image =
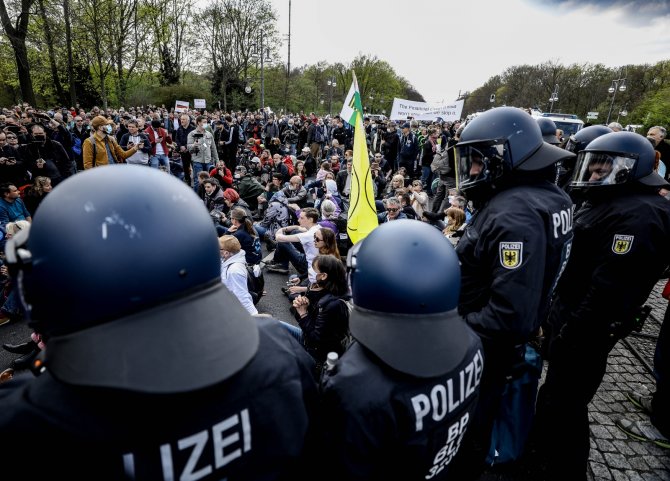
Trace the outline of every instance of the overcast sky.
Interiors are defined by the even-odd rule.
[[[429,102],[452,101],[458,96],[459,91],[474,90],[491,77],[514,65],[542,63],[551,60],[566,65],[574,63],[601,63],[611,67],[633,64],[651,63],[670,58],[670,1],[524,0],[402,0],[292,0],[291,17],[291,66],[295,67],[320,61],[348,63],[360,53],[374,55],[389,62],[398,74],[406,78]],[[288,34],[289,0],[270,0],[278,14],[278,26],[282,34]],[[287,55],[286,41],[280,53],[285,63]]]

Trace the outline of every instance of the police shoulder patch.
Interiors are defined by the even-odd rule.
[[[500,262],[503,267],[507,269],[516,269],[522,264],[523,258],[523,242],[499,242],[499,250]]]
[[[613,239],[612,250],[615,254],[621,255],[626,254],[630,251],[634,240],[634,236],[630,235],[625,235],[615,234]]]

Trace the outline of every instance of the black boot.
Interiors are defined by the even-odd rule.
[[[12,366],[16,371],[22,370],[29,369],[37,356],[40,350],[36,350],[28,353],[18,358],[13,361]]]
[[[34,341],[30,340],[30,341],[24,343],[16,344],[3,344],[3,349],[9,352],[17,354],[27,354],[33,351],[39,350],[38,346]]]

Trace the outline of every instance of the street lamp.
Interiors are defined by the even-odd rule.
[[[628,114],[626,107],[627,103],[618,113],[616,121],[617,121],[618,123],[620,115],[622,117],[626,117]]]
[[[558,91],[559,87],[556,83],[554,90],[551,95],[549,102],[551,103],[550,110],[550,114],[553,110],[554,101],[555,102],[559,101],[558,95]]]
[[[330,88],[329,107],[329,115],[332,115],[332,105],[333,91],[334,89],[337,85],[335,77],[334,76],[329,78],[328,77],[327,84]]]
[[[262,33],[259,36],[260,49],[260,53],[257,48],[253,56],[260,58],[261,82],[261,88],[260,97],[261,109],[264,109],[265,105],[264,73],[264,62],[271,63],[270,49],[264,46],[264,37]],[[253,45],[257,47],[258,44]]]
[[[626,83],[626,77],[613,80],[611,85],[608,89],[608,93],[612,94],[612,98],[607,118],[606,124],[609,124],[613,107],[614,101],[616,97],[617,90],[621,92],[625,92],[627,88]]]

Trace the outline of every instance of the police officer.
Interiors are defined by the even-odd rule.
[[[0,452],[16,467],[26,472],[38,461],[47,477],[67,479],[203,480],[295,478],[310,422],[308,413],[317,392],[310,357],[275,320],[252,318],[220,281],[220,258],[214,227],[203,204],[185,184],[158,171],[132,165],[94,169],[68,179],[45,199],[28,235],[17,236],[7,248],[7,261],[17,275],[31,323],[47,343],[45,360],[37,360],[34,368],[44,372],[36,378],[27,374],[0,385]]]
[[[557,136],[557,129],[556,125],[554,121],[548,118],[544,117],[540,117],[536,119],[541,131],[544,141],[552,145],[558,145],[560,142]]]
[[[638,134],[627,132],[607,133],[594,140],[578,155],[572,189],[583,194],[587,200],[575,215],[573,246],[569,261],[557,287],[548,322],[552,332],[549,350],[549,370],[538,403],[538,431],[546,434],[543,444],[553,479],[585,480],[589,450],[589,436],[587,408],[605,373],[608,354],[617,342],[631,332],[644,317],[642,306],[670,261],[670,202],[658,194],[659,188],[668,188],[667,182],[654,172],[655,152],[648,140]]]
[[[533,118],[520,109],[504,107],[490,110],[475,119],[466,126],[456,147],[455,156],[460,188],[477,208],[457,248],[461,263],[462,283],[459,311],[483,341],[485,364],[479,403],[454,469],[459,480],[474,479],[480,471],[489,448],[492,429],[506,381],[514,364],[523,359],[525,343],[534,338],[547,312],[550,297],[561,268],[567,260],[572,236],[571,231],[572,202],[569,197],[554,184],[556,162],[574,155],[543,141],[541,130]]]
[[[353,247],[347,258],[354,306],[350,316],[350,330],[356,340],[344,354],[335,367],[324,376],[323,398],[326,445],[321,451],[328,469],[325,477],[335,480],[456,479],[448,476],[450,464],[470,423],[483,367],[481,346],[477,337],[456,312],[460,283],[458,259],[449,241],[431,226],[406,219],[381,225],[364,240]],[[388,262],[385,251],[390,242],[394,247],[394,262]],[[416,276],[408,283],[407,267],[410,263]]]
[[[601,136],[613,132],[610,128],[603,125],[594,125],[583,128],[576,133],[570,136],[564,147],[568,151],[576,155],[587,147],[592,141]],[[569,191],[570,183],[573,179],[576,156],[570,160],[561,162],[558,166],[557,173],[557,184],[564,190]]]

